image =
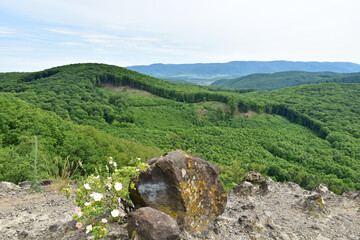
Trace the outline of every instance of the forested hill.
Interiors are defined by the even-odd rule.
[[[152,76],[164,79],[175,80],[184,80],[195,83],[202,84],[207,84],[220,79],[231,78],[243,76],[256,73],[271,73],[287,71],[328,72],[347,73],[356,72],[360,72],[360,65],[349,62],[303,62],[281,61],[232,61],[234,62],[222,63],[206,63],[184,64],[154,64],[146,66],[144,65],[126,67],[129,69]]]
[[[345,73],[323,72],[311,72],[293,71],[288,72],[268,73],[258,73],[232,79],[228,79],[218,80],[212,83],[210,86],[229,88],[255,88],[259,90],[272,90],[292,86],[304,85],[308,84],[331,83],[360,83],[360,73]]]
[[[105,164],[106,160],[109,155],[114,156],[118,161],[119,166],[131,164],[131,160],[138,158],[149,158],[162,153],[157,149],[147,147],[137,143],[115,137],[100,131],[90,126],[81,126],[62,119],[54,113],[43,110],[16,97],[10,93],[0,93],[0,181],[10,181],[16,183],[29,179],[33,173],[34,161],[34,136],[37,136],[38,142],[38,172],[43,178],[47,178],[57,176],[63,176],[62,172],[68,170],[63,167],[71,165],[66,165],[66,159],[74,163],[74,169],[78,160],[82,161],[82,168],[79,167],[78,172],[93,172],[95,168],[100,164]],[[41,100],[34,100],[40,102]]]
[[[230,89],[199,86],[192,84],[176,84],[119,67],[102,64],[74,64],[32,73],[0,73],[0,92],[7,92],[4,99],[23,99],[21,100],[4,100],[2,114],[1,120],[6,122],[0,125],[0,163],[2,177],[9,167],[6,163],[15,148],[17,154],[16,161],[20,161],[24,153],[30,160],[31,152],[22,152],[23,146],[28,146],[32,135],[39,135],[39,140],[48,158],[65,157],[67,154],[77,156],[87,164],[87,172],[81,174],[90,174],[95,165],[103,163],[107,151],[110,156],[117,148],[118,154],[114,156],[126,164],[140,152],[144,152],[141,158],[147,158],[152,152],[155,158],[162,152],[180,149],[203,156],[207,160],[217,165],[221,171],[220,177],[227,189],[238,183],[247,172],[253,170],[281,181],[295,181],[308,190],[322,182],[327,184],[331,190],[339,193],[347,189],[360,190],[360,170],[359,115],[360,103],[357,99],[360,94],[360,84],[345,84],[333,83],[293,87],[267,92],[258,92],[253,89]],[[40,133],[52,133],[56,126],[61,126],[59,135],[49,138]],[[44,122],[39,117],[53,119],[54,124],[37,126],[37,122]],[[22,124],[29,121],[33,124],[30,131],[25,131],[29,126]],[[102,146],[102,142],[118,142],[117,147],[111,144]],[[61,144],[69,133],[66,148]],[[135,141],[140,145],[134,149],[130,148]],[[8,136],[15,136],[13,141],[8,140]],[[60,132],[67,132],[64,137]],[[127,153],[130,160],[126,161]],[[36,109],[30,111],[21,109]],[[100,151],[95,146],[101,146]],[[16,106],[9,103],[16,102]],[[102,154],[90,155],[98,152]]]

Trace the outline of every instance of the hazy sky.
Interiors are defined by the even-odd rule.
[[[99,62],[123,66],[158,63],[224,62],[238,60],[266,60],[319,61],[347,61],[360,63],[360,0],[127,0],[0,0],[0,72],[9,71],[33,71],[71,63],[86,62]]]

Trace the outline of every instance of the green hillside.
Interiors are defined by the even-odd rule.
[[[308,189],[322,182],[326,183],[335,193],[350,189],[360,189],[358,122],[359,101],[354,101],[360,90],[360,84],[324,84],[287,88],[267,93],[256,92],[252,89],[239,89],[235,90],[207,87],[190,84],[176,84],[151,77],[118,67],[100,64],[76,64],[51,69],[36,73],[0,74],[0,91],[12,92],[11,98],[20,98],[24,101],[46,110],[54,112],[64,120],[54,115],[58,120],[80,129],[84,128],[72,123],[84,125],[105,136],[111,135],[117,139],[121,138],[148,146],[145,154],[131,154],[140,156],[144,159],[160,155],[158,148],[163,152],[179,148],[202,156],[219,167],[221,171],[221,179],[228,189],[240,181],[247,171],[254,170],[282,181],[293,181]],[[68,149],[57,152],[63,146],[55,141],[53,145],[53,155],[60,155],[64,157],[73,153]],[[125,163],[127,149],[125,148],[122,155]],[[78,158],[84,159],[91,153],[85,153]],[[112,151],[104,152],[104,156],[113,155]],[[32,132],[26,136],[38,135],[40,133]],[[86,146],[88,151],[94,148]],[[25,130],[19,129],[19,134]],[[97,145],[102,141],[93,143]]]
[[[360,83],[360,73],[351,73],[345,74],[330,72],[311,72],[291,71],[289,72],[267,73],[258,73],[232,79],[228,79],[218,80],[212,83],[211,86],[219,87],[232,88],[255,88],[261,90],[272,90],[292,86],[312,84],[327,83]]]
[[[330,83],[332,84],[309,85],[291,88],[280,89],[269,93],[260,97],[278,102],[282,102],[290,109],[295,110],[301,114],[317,120],[321,122],[323,126],[322,131],[327,133],[325,139],[329,141],[333,147],[343,150],[345,154],[358,160],[360,159],[360,97],[360,84],[338,84]]]
[[[159,150],[112,136],[99,131],[90,126],[80,126],[68,121],[65,121],[55,114],[38,108],[19,99],[8,93],[0,93],[0,181],[11,181],[16,183],[26,180],[33,173],[34,151],[34,136],[38,136],[39,170],[39,174],[43,177],[49,177],[48,172],[54,163],[61,169],[65,159],[69,156],[69,161],[76,161],[81,160],[83,168],[80,172],[93,172],[95,168],[105,163],[109,155],[114,156],[122,166],[130,164],[129,159],[134,159],[138,157],[148,158],[161,154]]]

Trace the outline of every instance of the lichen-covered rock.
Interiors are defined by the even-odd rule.
[[[143,206],[150,206],[170,215],[181,225],[192,234],[203,233],[207,232],[209,224],[219,215],[223,213],[226,205],[227,198],[226,193],[218,177],[219,171],[217,167],[196,155],[188,154],[182,151],[178,150],[167,154],[159,158],[148,160],[150,167],[146,172],[141,173],[135,184],[137,189],[131,191],[131,198],[136,205]]]
[[[128,234],[131,239],[146,240],[174,240],[179,239],[180,235],[180,230],[178,225],[175,219],[164,213],[155,209],[149,207],[139,208],[136,212],[131,213],[130,218],[128,224]]]
[[[319,214],[324,214],[328,213],[328,208],[327,210],[326,204],[322,195],[320,194],[313,194],[315,195],[306,196],[304,200],[300,200],[301,203],[304,211],[310,214],[316,215]]]

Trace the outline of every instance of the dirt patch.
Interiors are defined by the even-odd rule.
[[[202,120],[206,117],[206,112],[207,114],[208,110],[200,108],[196,110],[197,116],[197,120],[201,121]]]
[[[256,116],[256,112],[252,111],[249,111],[245,113],[238,111],[238,114],[242,116],[244,116],[250,118],[254,116],[255,114]]]
[[[135,94],[139,96],[152,97],[159,97],[149,92],[135,88],[133,88],[129,86],[124,86],[116,87],[110,84],[104,84],[104,87],[113,91],[118,92],[123,92],[133,94]]]

